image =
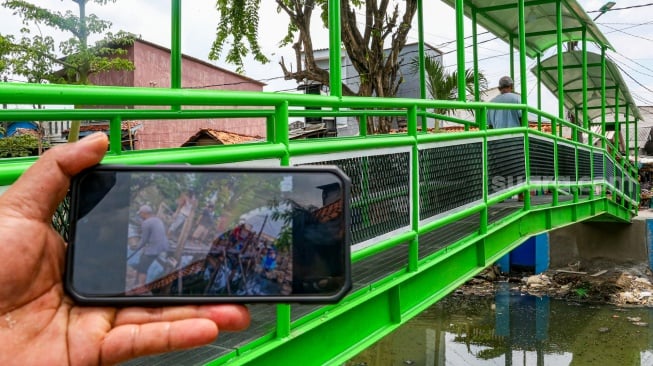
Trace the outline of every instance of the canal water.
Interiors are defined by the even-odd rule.
[[[344,365],[349,366],[425,365],[452,366],[476,365],[529,366],[553,365],[594,366],[645,366],[653,365],[653,308],[627,308],[608,305],[591,305],[524,295],[506,290],[493,296],[481,297],[448,296],[349,361]]]

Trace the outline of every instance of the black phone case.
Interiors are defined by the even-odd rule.
[[[77,304],[96,306],[153,306],[232,303],[296,303],[331,304],[339,302],[351,289],[351,240],[349,228],[351,225],[350,198],[351,180],[336,166],[267,167],[248,167],[204,165],[98,165],[82,172],[74,177],[71,182],[71,202],[69,232],[69,241],[66,252],[66,264],[64,274],[64,287],[66,292]],[[344,191],[343,213],[345,222],[344,260],[345,280],[343,286],[336,293],[329,295],[305,295],[267,296],[160,296],[152,297],[144,296],[88,297],[76,291],[73,285],[72,266],[75,250],[75,241],[76,220],[79,215],[80,208],[78,204],[80,179],[91,170],[109,171],[154,172],[239,172],[243,173],[260,172],[327,172],[335,174],[341,180]]]

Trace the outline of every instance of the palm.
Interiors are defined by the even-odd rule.
[[[438,58],[434,57],[426,57],[424,61],[424,68],[426,76],[426,84],[428,91],[433,99],[438,100],[454,100],[458,98],[458,72],[455,70],[451,72],[447,71]],[[470,94],[474,94],[474,74],[472,69],[465,70],[465,83],[466,93]],[[479,86],[482,90],[487,88],[487,80],[483,73],[478,73]],[[437,108],[433,111],[438,114],[447,115],[454,113],[455,109]],[[413,67],[413,72],[416,73],[418,69],[419,59],[414,59],[412,63]]]
[[[78,307],[64,294],[62,282],[65,246],[62,238],[50,227],[50,219],[57,205],[63,198],[67,190],[70,176],[98,162],[104,154],[107,142],[105,137],[53,149],[45,155],[16,182],[12,188],[0,197],[0,258],[6,259],[0,267],[0,364],[4,365],[13,363],[58,365],[73,364],[113,364],[139,356],[192,347],[208,343],[217,337],[218,327],[229,330],[239,330],[248,326],[249,315],[244,307],[228,305],[184,306],[161,308],[108,308]]]

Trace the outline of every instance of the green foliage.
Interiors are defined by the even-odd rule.
[[[111,27],[111,23],[100,19],[94,14],[86,14],[86,5],[91,0],[71,0],[79,6],[79,15],[67,10],[65,13],[50,10],[22,0],[4,0],[2,6],[13,11],[14,15],[20,17],[24,25],[19,35],[0,34],[0,73],[20,75],[33,83],[72,83],[87,84],[90,73],[113,70],[133,70],[133,65],[127,60],[118,56],[126,54],[120,47],[133,43],[134,36],[125,32],[109,33],[94,46],[88,47],[88,36],[92,34],[103,34]],[[49,33],[40,28],[43,25],[73,36],[57,44]],[[93,3],[104,5],[115,0],[94,0]],[[63,69],[63,73],[58,75],[55,71]]]
[[[267,207],[269,203],[279,191],[280,179],[262,179],[256,174],[246,174],[234,176],[220,173],[210,174],[154,174],[144,173],[142,174],[133,174],[130,181],[131,201],[134,202],[136,197],[144,190],[150,187],[155,187],[161,198],[169,205],[173,205],[182,192],[192,189],[196,194],[199,209],[203,208],[208,201],[214,201],[216,212],[226,218],[226,224],[230,227],[237,225],[240,216],[256,208]],[[162,202],[150,202],[156,206]]]
[[[216,31],[216,38],[212,45],[209,55],[210,59],[215,60],[220,58],[224,49],[224,45],[229,39],[231,42],[231,47],[226,56],[226,61],[235,64],[239,73],[243,73],[243,60],[250,52],[258,62],[266,63],[270,60],[264,55],[258,42],[259,12],[261,0],[217,0],[216,7],[220,14],[220,19]]]
[[[458,73],[456,69],[450,73],[448,72],[437,57],[425,57],[424,67],[426,75],[426,82],[427,88],[433,99],[438,100],[456,100],[458,96]],[[474,73],[472,68],[466,70],[465,77],[466,92],[469,94],[474,94]],[[487,80],[483,73],[479,72],[478,76],[479,80],[479,87],[482,91],[487,88]],[[419,73],[419,58],[414,58],[411,63],[411,72],[415,73]],[[442,108],[440,109],[435,109],[435,113],[447,115],[454,113],[455,109],[448,109]]]
[[[272,211],[271,218],[276,221],[284,221],[276,243],[277,249],[291,249],[292,241],[292,230],[293,220],[295,213],[295,209],[300,206],[288,198],[280,201],[274,200],[270,202],[269,207]]]
[[[0,138],[0,158],[24,157],[29,156],[38,155],[39,143],[38,139],[31,135],[26,134],[24,135],[20,135],[2,138]],[[46,147],[45,142],[42,147]]]

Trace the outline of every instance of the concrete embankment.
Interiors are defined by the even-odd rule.
[[[653,215],[648,214],[638,216],[629,224],[602,222],[595,222],[579,223],[555,230],[549,233],[550,257],[550,268],[559,268],[566,267],[573,263],[580,262],[584,264],[601,262],[612,263],[616,265],[630,265],[645,264],[651,269],[651,262],[650,255],[653,244]]]

